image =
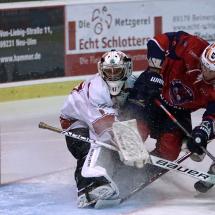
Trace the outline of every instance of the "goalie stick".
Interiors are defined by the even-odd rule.
[[[196,178],[196,179],[212,183],[213,184],[215,184],[215,175],[211,175],[211,174],[196,170],[195,170],[191,168],[185,167],[176,162],[167,160],[153,155],[150,155],[150,163],[154,165],[162,168],[168,170],[173,170],[179,173],[185,174],[185,175]],[[84,137],[80,135],[77,135],[71,132],[61,130],[61,129],[51,126],[43,122],[40,122],[39,124],[39,128],[47,129],[64,135],[78,139],[83,141],[88,142],[95,145],[102,146],[114,151],[118,151],[118,150],[115,146],[98,141],[88,138]]]

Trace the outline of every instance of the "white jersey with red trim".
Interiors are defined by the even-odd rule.
[[[135,80],[134,77],[129,78],[125,83],[125,86],[120,94],[111,98],[108,87],[108,86],[98,73],[92,77],[81,83],[76,87],[72,91],[66,99],[64,104],[61,110],[61,117],[72,120],[77,120],[71,125],[70,129],[81,127],[89,127],[90,133],[90,137],[102,141],[108,141],[112,138],[109,134],[105,134],[111,127],[113,122],[117,120],[118,113],[118,109],[123,103],[126,99],[128,95],[128,91],[127,89],[132,87]]]

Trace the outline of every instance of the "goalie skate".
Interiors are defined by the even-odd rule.
[[[101,200],[105,200],[110,198],[110,200],[112,196],[113,198],[115,193],[112,187],[108,184],[107,184],[95,188],[89,191],[82,194],[78,197],[78,207],[81,208],[87,207],[90,206],[94,206],[97,202],[97,201]]]

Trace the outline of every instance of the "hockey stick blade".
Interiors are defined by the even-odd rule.
[[[176,162],[166,160],[152,155],[150,155],[150,158],[153,165],[169,170],[173,170],[179,173],[181,173],[188,176],[195,178],[202,181],[208,182],[212,184],[215,184],[215,175],[214,175],[204,172],[187,167],[185,167],[181,165]]]

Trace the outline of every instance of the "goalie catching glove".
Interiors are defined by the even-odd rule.
[[[147,150],[145,149],[144,144],[140,135],[137,128],[137,123],[135,119],[132,120],[120,122],[114,122],[112,127],[114,135],[116,145],[118,146],[120,159],[124,164],[130,166],[134,166],[138,168],[142,168],[149,159],[149,154]]]

